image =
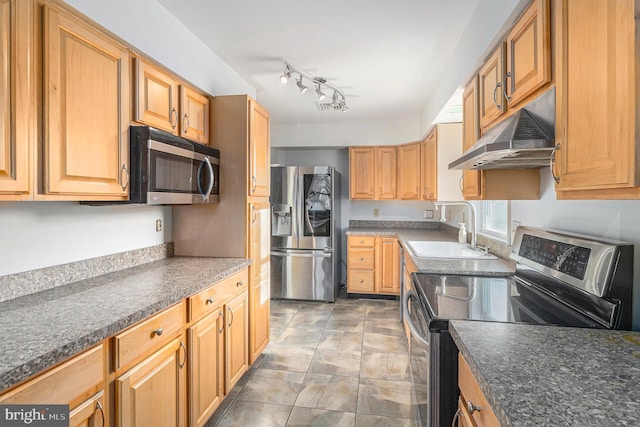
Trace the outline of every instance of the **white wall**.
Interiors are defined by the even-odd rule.
[[[154,245],[171,241],[171,208],[130,206],[90,207],[68,202],[0,202],[0,272],[0,276]],[[70,5],[123,39],[140,51],[155,59],[191,83],[215,95],[247,93],[255,98],[255,89],[242,79],[155,0],[66,0]],[[155,219],[163,219],[164,232],[155,232]]]
[[[280,125],[272,124],[271,129],[271,147],[310,147],[314,148],[331,147],[345,147],[355,145],[395,145],[420,140],[420,115],[415,116],[399,119],[391,119],[387,121],[357,122],[334,123],[330,124],[322,123],[313,123],[301,125]],[[343,113],[327,112],[326,114],[349,114]]]
[[[0,206],[0,234],[2,241],[0,248],[0,276],[131,250],[160,244],[171,241],[171,210],[167,207],[113,206],[91,207],[68,202],[2,202]],[[162,219],[163,232],[155,232],[156,219]]]

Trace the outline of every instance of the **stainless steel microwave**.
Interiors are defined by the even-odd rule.
[[[219,202],[219,181],[220,153],[217,149],[190,141],[148,126],[130,126],[130,203],[158,205],[203,204]]]

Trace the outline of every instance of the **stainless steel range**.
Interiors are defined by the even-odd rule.
[[[450,426],[457,407],[457,349],[448,332],[448,319],[456,319],[627,330],[631,328],[633,272],[633,244],[604,240],[586,236],[518,227],[510,256],[516,263],[516,272],[513,276],[503,277],[412,274],[412,288],[403,298],[404,315],[411,330],[409,349],[414,386],[413,397],[415,425],[428,426]]]

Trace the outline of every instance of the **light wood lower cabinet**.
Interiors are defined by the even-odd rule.
[[[396,237],[354,236],[347,236],[347,293],[398,295],[400,286],[400,273],[399,244]]]
[[[115,382],[116,396],[116,426],[121,427],[143,427],[147,426],[162,427],[181,427],[186,425],[186,362],[187,356],[182,334],[117,378]]]
[[[251,259],[249,286],[249,363],[253,364],[268,344],[270,336],[270,260],[271,238],[270,228],[271,214],[269,201],[265,199],[253,199],[249,204],[249,255]]]
[[[104,346],[101,344],[67,361],[47,372],[25,383],[0,397],[0,404],[67,404],[70,408],[70,426],[90,425],[95,426],[108,425],[105,397],[105,367]]]
[[[227,393],[233,387],[248,368],[248,296],[245,291],[226,304],[225,309],[225,337],[226,353],[227,357],[225,361],[225,387]]]
[[[485,397],[462,354],[460,353],[458,357],[458,384],[460,392],[457,417],[459,421],[458,425],[478,427],[499,427],[500,423]]]

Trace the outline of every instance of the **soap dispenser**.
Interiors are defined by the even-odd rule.
[[[466,227],[465,223],[459,223],[460,228],[459,229],[458,238],[458,242],[462,244],[463,243],[467,243],[467,234]]]

